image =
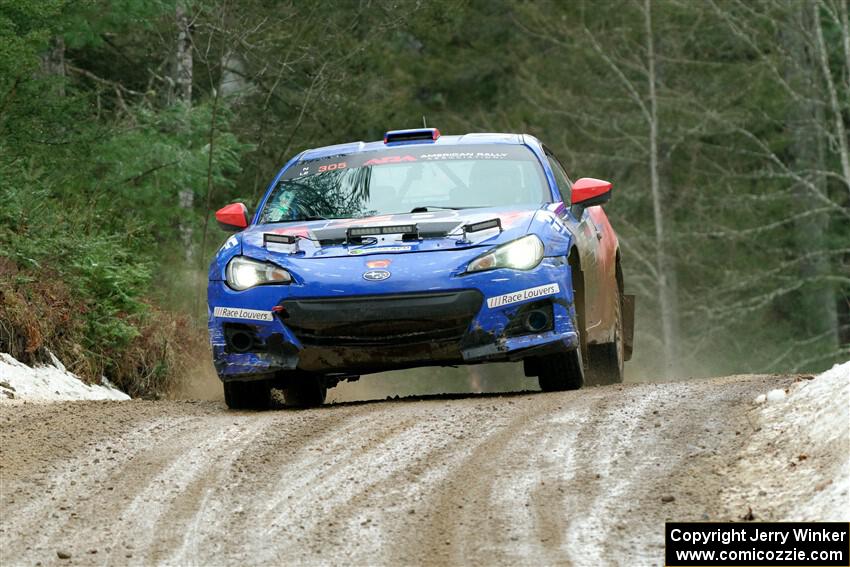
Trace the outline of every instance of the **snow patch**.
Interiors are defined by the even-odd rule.
[[[850,360],[812,378],[802,379],[787,390],[775,389],[754,399],[758,406],[755,410],[759,428],[752,438],[738,469],[745,479],[737,483],[741,488],[730,490],[730,505],[740,511],[751,505],[758,520],[799,521],[847,521],[850,508]],[[769,513],[766,508],[772,508],[775,512]],[[760,515],[763,510],[769,516]]]
[[[805,460],[812,460],[821,474],[821,480],[814,485],[814,491],[810,499],[791,512],[789,520],[811,520],[829,517],[847,519],[850,502],[850,361],[837,365],[812,380],[804,382],[790,395],[785,403],[777,404],[776,410],[764,411],[766,421],[772,424],[782,424],[791,433],[807,441],[809,452],[797,454],[798,466],[805,466]],[[805,456],[804,462],[798,461]]]
[[[766,401],[771,403],[776,402],[783,400],[786,396],[785,391],[781,389],[775,389],[768,392],[766,396]]]
[[[31,367],[22,363],[7,353],[0,353],[0,402],[12,400],[39,401],[94,400],[130,400],[129,396],[103,379],[103,385],[88,385],[74,374],[68,371],[54,355],[50,352],[51,364],[42,366]]]

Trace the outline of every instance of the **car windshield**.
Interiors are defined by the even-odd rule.
[[[506,206],[537,205],[551,200],[540,165],[532,152],[524,145],[499,145],[427,146],[405,146],[374,152],[364,152],[298,162],[287,170],[267,200],[260,217],[260,223],[268,223],[339,218],[358,218],[377,215],[420,212],[432,210]]]

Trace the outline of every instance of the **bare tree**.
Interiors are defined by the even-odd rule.
[[[523,93],[538,110],[569,121],[571,134],[579,133],[583,138],[618,148],[614,158],[625,168],[642,170],[641,178],[648,181],[648,192],[634,192],[651,203],[651,226],[638,225],[620,217],[617,221],[625,262],[641,266],[628,281],[642,297],[657,305],[658,336],[650,336],[648,327],[642,330],[642,338],[661,351],[660,371],[666,377],[675,374],[679,349],[676,270],[669,244],[666,194],[670,184],[670,149],[675,141],[663,139],[666,133],[661,124],[662,107],[666,103],[659,94],[660,78],[652,4],[649,0],[638,0],[625,6],[642,20],[640,26],[616,31],[617,39],[601,44],[596,27],[604,23],[584,21],[585,8],[581,8],[582,21],[548,17],[545,10],[530,6],[525,13],[533,25],[518,24],[530,35],[561,47],[561,55],[580,53],[584,60],[604,70],[607,77],[588,95],[569,82],[563,90],[553,91],[543,83]],[[599,158],[574,149],[585,160],[592,161]],[[565,140],[560,144],[568,148],[575,144]],[[526,78],[531,81],[537,80],[529,73]],[[560,69],[567,76],[568,67]]]
[[[793,15],[796,25],[786,27],[784,35],[788,57],[785,62],[789,85],[799,94],[789,116],[793,141],[793,155],[790,160],[792,167],[806,177],[810,185],[817,187],[819,194],[827,194],[824,138],[821,127],[826,120],[824,105],[818,104],[817,93],[818,86],[817,61],[821,62],[831,110],[839,116],[836,132],[845,137],[834,85],[825,60],[826,55],[817,0],[800,3],[797,13]],[[806,284],[801,290],[801,301],[805,316],[803,320],[807,337],[820,336],[837,347],[838,339],[836,300],[834,288],[828,277],[831,272],[829,256],[823,255],[810,256],[805,253],[813,249],[820,250],[826,248],[825,240],[828,232],[829,216],[826,211],[802,217],[795,225],[798,235],[799,253],[803,258],[798,265],[799,279]],[[794,190],[801,213],[817,207],[807,186],[796,182]],[[836,144],[846,161],[846,139]],[[817,39],[811,46],[806,40],[813,36]]]
[[[51,38],[49,43],[48,50],[42,55],[42,68],[44,73],[49,76],[63,78],[66,76],[65,47],[64,39],[60,34]],[[65,88],[63,82],[60,81],[56,87],[56,93],[61,96],[65,96]]]
[[[813,1],[811,5],[811,25],[816,39],[815,48],[816,53],[828,97],[829,108],[834,120],[834,139],[841,165],[841,171],[846,188],[850,193],[850,154],[848,154],[848,142],[844,122],[842,107],[840,103],[836,82],[833,78],[829,63],[829,55],[824,37],[821,19],[821,8],[826,6],[820,1]],[[845,43],[847,39],[846,3],[844,9],[844,21],[838,24],[844,28]],[[848,72],[850,72],[850,53],[844,53],[847,58]]]
[[[645,0],[643,6],[645,30],[647,78],[649,107],[643,106],[649,132],[649,166],[656,248],[655,259],[663,345],[664,369],[668,376],[674,374],[676,359],[676,344],[675,321],[676,315],[675,304],[674,267],[670,265],[666,239],[659,159],[659,126],[655,44],[652,23],[652,7],[651,0]]]
[[[174,85],[174,100],[190,109],[192,104],[193,60],[193,54],[191,28],[191,21],[186,7],[183,2],[177,2],[175,14],[177,33],[173,79]],[[179,192],[179,205],[183,212],[179,228],[184,247],[185,257],[188,265],[192,265],[194,254],[194,232],[191,218],[194,205],[194,187],[184,187]]]
[[[193,66],[193,57],[191,23],[190,17],[186,7],[183,2],[178,2],[175,11],[175,17],[177,28],[177,36],[175,54],[174,74],[173,78],[175,86],[175,98],[187,106],[191,108],[192,98]]]
[[[842,226],[850,219],[847,190],[850,186],[846,127],[843,122],[847,104],[842,100],[841,89],[850,97],[850,84],[844,84],[829,64],[830,54],[843,53],[846,58],[850,51],[826,43],[823,30],[824,16],[830,18],[847,41],[846,18],[842,19],[843,0],[831,6],[822,0],[793,1],[757,6],[736,0],[728,3],[712,2],[713,9],[753,61],[753,75],[785,95],[784,116],[758,116],[763,126],[767,119],[778,120],[790,137],[789,147],[778,150],[770,137],[773,133],[754,120],[752,127],[741,121],[733,100],[727,107],[716,105],[714,109],[703,109],[723,129],[729,133],[737,150],[763,162],[750,179],[776,187],[768,198],[788,203],[786,217],[761,226],[722,231],[717,236],[733,241],[760,234],[763,248],[770,251],[759,270],[715,291],[720,295],[734,298],[708,316],[712,321],[751,316],[756,310],[792,301],[795,308],[790,314],[800,335],[791,348],[806,349],[811,355],[797,359],[797,369],[850,352],[850,348],[840,346],[841,322],[838,314],[839,286],[850,287],[850,278],[837,267],[848,254],[847,246],[835,245]],[[794,237],[791,243],[771,249],[766,240],[790,228]],[[772,362],[773,366],[793,358],[787,350]],[[718,169],[723,176],[733,180],[736,173]],[[775,42],[777,29],[781,41]]]

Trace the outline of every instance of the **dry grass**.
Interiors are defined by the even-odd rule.
[[[202,358],[209,356],[204,332],[187,317],[166,311],[146,302],[142,312],[131,315],[118,315],[116,319],[136,330],[135,335],[123,344],[92,344],[87,338],[87,303],[75,297],[68,285],[50,270],[23,272],[7,259],[0,257],[0,351],[9,353],[22,362],[32,365],[49,361],[48,349],[60,359],[67,368],[89,382],[99,382],[103,375],[132,396],[151,398],[165,396],[179,387],[178,381]]]

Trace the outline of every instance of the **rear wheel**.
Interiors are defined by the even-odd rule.
[[[536,362],[536,367],[538,374],[538,380],[541,390],[546,392],[553,391],[573,390],[580,389],[584,383],[584,374],[581,354],[579,348],[568,352],[541,357]]]
[[[320,376],[297,372],[289,376],[285,380],[283,390],[284,399],[286,406],[293,407],[313,407],[322,405],[326,398],[327,388]]]
[[[601,385],[619,383],[623,382],[625,354],[623,330],[623,296],[618,287],[615,308],[614,342],[589,346],[589,378],[592,383]]]
[[[267,380],[259,380],[257,381],[242,381],[224,382],[223,386],[224,390],[225,402],[230,409],[252,409],[261,410],[269,408],[271,400],[271,383]]]

